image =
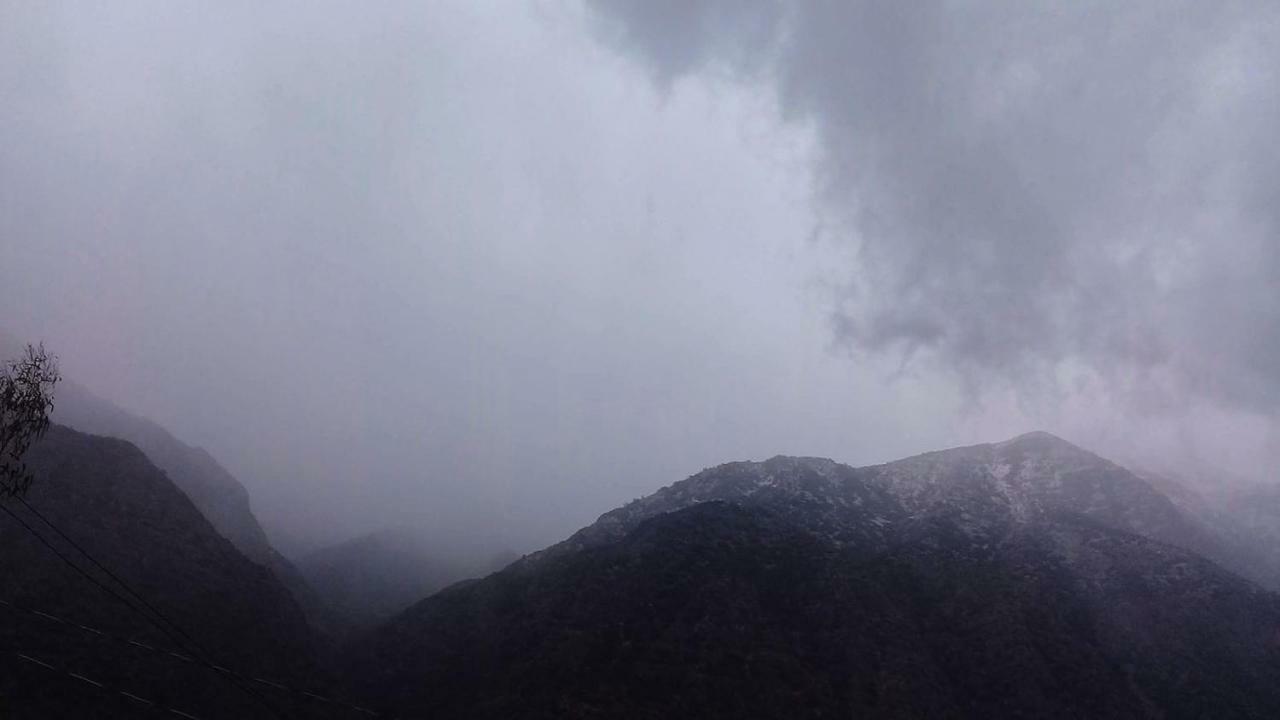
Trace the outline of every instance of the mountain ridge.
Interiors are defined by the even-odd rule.
[[[337,635],[340,631],[341,621],[309,584],[295,564],[275,549],[253,512],[248,490],[205,449],[185,443],[157,422],[126,410],[73,381],[64,379],[57,387],[53,420],[88,434],[122,439],[135,445],[187,495],[216,531],[230,541],[250,559],[266,567],[280,579],[304,608],[310,621],[322,635]]]
[[[56,424],[26,455],[36,479],[25,501],[123,581],[210,655],[211,660],[242,671],[289,681],[311,679],[319,672],[317,647],[303,611],[291,593],[269,569],[251,559],[215,529],[187,495],[136,446],[119,438],[91,435]],[[259,717],[264,709],[195,665],[175,664],[162,653],[146,652],[147,647],[193,653],[100,587],[94,587],[6,513],[0,520],[0,595],[9,603],[73,621],[73,626],[7,614],[0,635],[5,664],[13,664],[10,649],[147,695],[182,709],[195,703],[217,709],[220,717]],[[0,694],[31,716],[120,716],[123,712],[93,694],[69,693],[57,676],[32,668],[5,668]],[[22,518],[67,558],[119,594],[121,588],[19,503],[9,503],[7,509]],[[75,629],[74,625],[89,626],[143,645],[122,646]]]
[[[1280,598],[1187,547],[1202,539],[1165,497],[1122,467],[1046,433],[1029,433],[1007,441],[955,448],[860,469],[822,458],[777,457],[712,467],[609,512],[568,538],[483,579],[456,584],[404,611],[352,646],[345,665],[355,691],[389,709],[439,717],[833,717],[864,713],[880,717],[958,716],[1119,717],[1269,717],[1280,709]]]
[[[1118,529],[1131,530],[1229,562],[1231,557],[1206,528],[1199,527],[1148,482],[1123,467],[1045,431],[1031,431],[1000,442],[953,447],[875,465],[854,467],[821,457],[776,455],[764,461],[735,461],[714,466],[605,513],[565,541],[525,557],[527,562],[537,562],[540,557],[614,538],[641,519],[710,499],[771,503],[779,493],[799,511],[823,504],[823,520],[868,513],[875,527],[861,527],[844,540],[882,543],[889,537],[881,529],[914,515],[995,510],[1025,523],[1040,511],[1077,513],[1098,518]],[[1134,506],[1150,510],[1150,517],[1131,517]],[[1036,471],[1052,460],[1052,472],[1047,476]]]

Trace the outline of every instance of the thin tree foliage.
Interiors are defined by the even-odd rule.
[[[28,345],[22,358],[6,363],[0,371],[0,498],[24,496],[33,479],[22,458],[32,444],[46,432],[51,424],[50,415],[54,406],[53,389],[60,378],[56,357],[48,354],[42,344],[37,346]]]

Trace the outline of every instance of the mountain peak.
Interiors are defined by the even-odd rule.
[[[1259,703],[1238,716],[1275,717],[1277,667],[1264,661],[1280,611],[1277,600],[1192,553],[1211,549],[1204,535],[1146,483],[1128,471],[1047,433],[1029,433],[1008,441],[942,451],[874,467],[852,468],[826,459],[777,456],[762,462],[734,462],[712,467],[604,515],[566,541],[481,580],[456,585],[409,608],[361,643],[345,661],[363,694],[391,701],[396,711],[438,717],[583,714],[606,716],[776,717],[781,716],[1150,716],[1161,701],[1190,715],[1215,715],[1212,697],[1242,697]]]
[[[1187,520],[1165,496],[1130,471],[1050,433],[1037,430],[1002,442],[949,449],[917,456],[867,469],[869,481],[893,494],[914,517],[953,513],[990,525],[1011,520],[1022,523],[1065,514],[1090,518],[1106,525],[1212,555],[1217,551],[1211,539],[1197,526]]]
[[[1071,443],[1047,431],[1041,430],[1032,430],[1016,436],[1010,439],[996,444],[1003,445],[1024,442],[1042,442],[1072,445]]]
[[[1094,454],[1058,436],[1043,430],[1036,430],[1019,435],[993,445],[998,448],[1019,448],[1029,450],[1068,452]]]
[[[759,465],[764,471],[770,473],[784,473],[789,474],[808,471],[828,479],[834,478],[842,467],[847,467],[828,458],[801,456],[775,455]]]
[[[772,457],[763,462],[767,465],[773,464],[807,466],[810,467],[825,467],[837,465],[835,461],[829,458],[808,456],[795,456],[779,454]]]

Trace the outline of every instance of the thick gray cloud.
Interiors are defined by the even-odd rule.
[[[1280,8],[1265,2],[1015,3],[993,2],[662,2],[602,0],[593,4],[604,37],[644,61],[661,88],[696,74],[769,90],[787,121],[813,129],[826,235],[857,248],[838,298],[835,327],[840,337],[856,350],[890,350],[937,361],[978,388],[1010,383],[1024,389],[1092,381],[1148,410],[1193,404],[1197,397],[1270,416],[1280,407],[1280,176]]]
[[[808,131],[777,127],[775,104],[758,93],[695,83],[659,96],[645,73],[593,39],[580,8],[557,5],[514,8],[504,3],[223,3],[122,2],[105,4],[4,3],[0,26],[0,324],[20,338],[42,339],[62,356],[66,375],[210,450],[247,484],[267,529],[317,543],[400,523],[486,547],[526,549],[558,539],[612,507],[714,463],[783,452],[826,455],[862,462],[1022,429],[1019,422],[956,431],[950,390],[935,379],[882,388],[890,368],[850,364],[828,353],[829,333],[810,285],[824,252],[809,245]]]
[[[67,375],[207,448],[246,483],[268,531],[318,543],[397,524],[486,551],[551,543],[616,505],[714,463],[790,452],[863,463],[1045,427],[1106,450],[1208,444],[1204,459],[1258,468],[1259,448],[1277,450],[1270,418],[1277,404],[1275,194],[1274,15],[1248,5],[1023,6],[699,2],[606,4],[231,2],[0,3],[0,327],[59,352]]]

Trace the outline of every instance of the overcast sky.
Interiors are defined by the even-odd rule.
[[[524,551],[556,540],[616,505],[721,461],[806,453],[861,464],[1043,427],[1106,452],[1187,457],[1265,478],[1280,454],[1274,420],[1280,401],[1280,6],[1270,3],[693,2],[375,3],[0,2],[0,326],[58,352],[66,374],[212,452],[250,488],[256,512],[274,535],[316,543],[399,523]]]

